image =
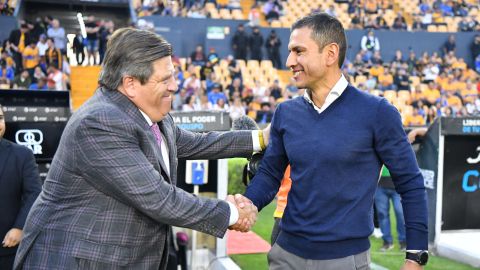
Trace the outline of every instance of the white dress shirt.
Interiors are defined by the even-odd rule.
[[[348,81],[346,79],[343,74],[342,74],[340,78],[330,91],[325,100],[324,104],[320,108],[313,103],[311,96],[311,90],[307,89],[304,94],[304,98],[310,103],[319,114],[326,110],[340,95],[344,92],[348,85]]]

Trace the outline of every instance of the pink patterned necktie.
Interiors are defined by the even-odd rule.
[[[159,127],[157,123],[153,123],[153,124],[150,128],[151,130],[154,134],[155,135],[158,146],[161,148],[162,137],[161,134]]]

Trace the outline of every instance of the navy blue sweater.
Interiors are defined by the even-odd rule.
[[[260,210],[274,198],[287,165],[291,164],[292,187],[288,196],[288,202],[280,226],[281,232],[277,240],[278,244],[287,251],[307,259],[331,259],[344,257],[366,251],[370,246],[368,238],[373,230],[373,200],[382,164],[386,165],[392,176],[397,192],[401,195],[405,217],[407,237],[407,249],[426,250],[428,246],[426,195],[423,179],[418,167],[415,156],[404,131],[398,111],[384,99],[367,94],[349,85],[340,97],[320,114],[302,97],[287,101],[279,105],[272,120],[270,141],[258,173],[253,179],[245,194]]]

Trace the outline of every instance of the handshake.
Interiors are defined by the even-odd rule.
[[[248,232],[255,223],[257,218],[258,212],[257,207],[247,198],[240,194],[234,195],[228,195],[226,200],[236,206],[239,216],[236,224],[230,225],[229,229],[238,231],[243,232]]]

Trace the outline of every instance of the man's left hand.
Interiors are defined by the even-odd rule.
[[[23,232],[21,229],[13,228],[9,230],[5,236],[3,242],[3,247],[7,247],[9,248],[17,246],[20,242],[22,238]]]
[[[405,260],[405,262],[401,270],[423,270],[423,267],[417,263],[413,261],[407,260]]]

